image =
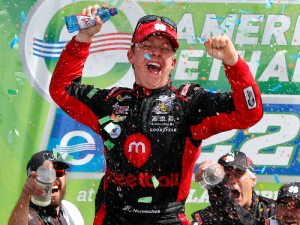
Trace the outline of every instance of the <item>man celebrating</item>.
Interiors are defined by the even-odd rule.
[[[232,129],[243,129],[253,125],[261,119],[263,112],[259,89],[247,65],[238,55],[231,40],[225,35],[210,38],[204,43],[209,54],[223,62],[232,92],[216,93],[207,92],[197,84],[188,83],[178,88],[173,87],[169,75],[176,65],[175,53],[179,46],[177,35],[177,26],[172,20],[166,17],[153,15],[146,15],[139,20],[133,34],[131,48],[126,55],[134,70],[135,82],[132,88],[113,87],[109,90],[96,88],[92,85],[83,85],[81,80],[84,64],[89,54],[89,49],[94,35],[101,30],[103,23],[96,15],[96,26],[80,31],[68,44],[60,57],[51,80],[49,89],[51,97],[66,113],[78,121],[88,126],[102,136],[105,150],[106,170],[103,180],[103,188],[99,188],[101,204],[94,220],[94,225],[106,225],[110,224],[119,225],[157,225],[162,224],[177,225],[190,224],[184,212],[184,204],[189,193],[195,163],[200,153],[201,141],[215,134]],[[83,9],[81,14],[87,16],[95,14],[99,6],[95,5]]]
[[[28,178],[22,190],[21,196],[11,214],[8,225],[84,225],[83,219],[77,207],[70,202],[63,200],[66,189],[66,177],[67,173],[65,170],[70,166],[65,162],[64,162],[58,153],[58,158],[55,158],[52,151],[42,151],[33,155],[29,161],[26,169]],[[39,185],[36,180],[36,177],[40,175],[35,171],[46,161],[51,161],[56,172],[56,178],[52,185],[52,196],[50,206],[42,207],[34,204],[30,200],[32,195],[41,196],[44,194],[44,188]]]
[[[275,201],[256,194],[254,190],[257,180],[257,178],[253,168],[252,160],[242,152],[234,151],[236,152],[229,153],[219,158],[218,163],[224,167],[225,175],[224,181],[208,190],[210,205],[206,208],[193,213],[192,216],[194,220],[194,224],[201,225],[221,225],[228,224],[233,225],[237,224],[244,225],[263,225],[267,224],[267,219],[275,214]],[[209,160],[200,164],[195,176],[195,180],[198,182],[202,182],[204,170],[216,162]]]

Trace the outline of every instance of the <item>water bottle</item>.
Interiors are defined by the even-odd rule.
[[[65,21],[67,28],[68,32],[71,33],[79,30],[82,29],[88,28],[92,26],[96,25],[95,20],[94,21],[95,16],[99,16],[104,24],[106,22],[111,18],[109,17],[114,16],[118,14],[118,12],[116,8],[99,8],[96,13],[95,15],[89,16],[83,16],[79,14],[67,16],[65,17]]]
[[[223,168],[220,164],[216,163],[215,163],[206,168],[206,169],[203,174],[202,181],[199,182],[201,187],[204,189],[209,189],[214,186],[218,184],[224,179],[225,173]]]
[[[49,206],[51,202],[52,192],[52,184],[55,180],[56,178],[56,174],[55,170],[51,161],[47,160],[37,169],[38,176],[36,178],[38,184],[44,188],[44,195],[42,196],[31,196],[31,201],[36,205],[43,207]]]

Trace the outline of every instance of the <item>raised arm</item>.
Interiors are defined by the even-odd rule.
[[[89,49],[93,36],[101,30],[103,23],[97,15],[95,18],[96,25],[80,31],[67,45],[63,51],[58,61],[50,82],[49,91],[50,95],[56,104],[66,113],[76,120],[86,125],[97,133],[99,132],[98,119],[91,109],[80,101],[94,88],[92,85],[86,86],[81,85],[81,81],[82,71],[87,58],[89,55]],[[96,13],[96,12],[100,5],[94,5],[83,9],[81,14],[89,16]],[[70,95],[68,88],[72,86],[73,85],[73,89],[77,94],[78,98]]]
[[[210,38],[204,43],[208,53],[215,58],[222,60],[227,78],[230,84],[232,92],[229,97],[233,99],[233,107],[232,111],[216,113],[216,115],[206,117],[198,124],[191,127],[193,138],[202,140],[215,134],[233,129],[245,129],[257,123],[263,117],[263,110],[261,97],[259,88],[248,66],[237,53],[232,42],[227,35],[221,35],[219,36]],[[221,105],[226,102],[219,98],[217,104]],[[227,102],[231,102],[230,98]]]
[[[36,182],[37,173],[35,172],[31,172],[31,176],[29,177],[24,185],[20,196],[10,216],[9,220],[8,225],[28,225],[29,217],[29,211],[30,199],[32,195],[43,195],[43,193],[44,189]]]

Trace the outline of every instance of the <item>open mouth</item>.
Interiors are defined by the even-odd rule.
[[[52,186],[52,193],[55,193],[59,191],[59,187],[56,185],[54,186]]]
[[[285,224],[292,225],[297,225],[298,223],[298,221],[294,221],[289,220],[285,221]]]
[[[240,192],[238,190],[234,189],[232,190],[231,191],[231,192],[234,198],[239,198],[240,196]]]
[[[158,73],[161,72],[161,65],[157,63],[153,62],[149,62],[148,64],[147,62],[147,67],[150,72]]]

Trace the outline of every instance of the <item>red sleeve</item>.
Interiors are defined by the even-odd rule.
[[[193,136],[196,140],[202,140],[207,138],[218,133],[226,131],[233,129],[245,129],[254,125],[262,118],[263,114],[263,110],[261,97],[259,88],[247,64],[239,57],[238,62],[233,66],[224,65],[225,71],[231,87],[235,110],[229,113],[221,113],[215,116],[208,117],[203,120],[200,124],[195,125],[191,127],[191,131]]]
[[[98,134],[99,130],[98,118],[92,111],[89,107],[67,93],[66,87],[70,86],[73,80],[77,78],[82,76],[82,71],[84,67],[84,64],[89,54],[89,48],[92,43],[85,43],[76,41],[74,36],[73,39],[67,44],[60,57],[58,61],[52,77],[50,82],[49,91],[50,95],[56,104],[66,113],[74,119],[83,124],[89,127]]]

